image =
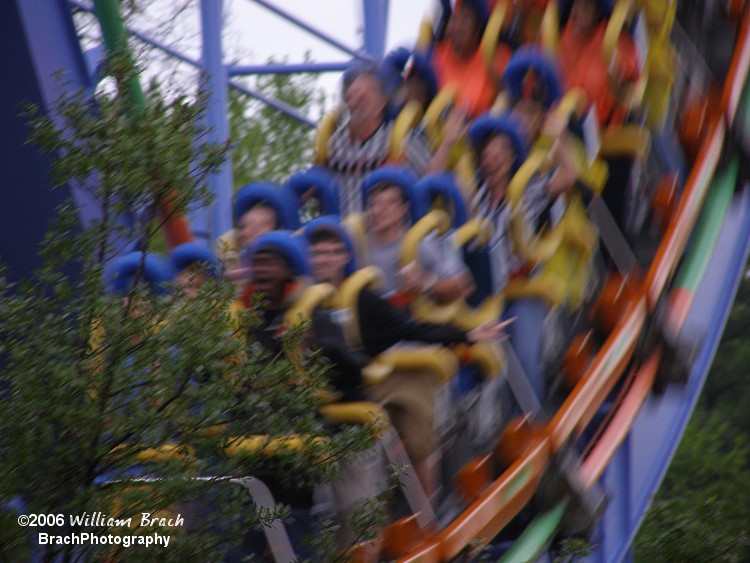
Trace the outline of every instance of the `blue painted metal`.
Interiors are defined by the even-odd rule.
[[[68,88],[80,88],[89,89],[94,86],[89,78],[85,61],[82,56],[74,26],[65,2],[58,0],[16,0],[15,2],[26,42],[18,47],[28,50],[35,75],[40,88],[41,97],[46,108],[51,108],[54,101],[60,97],[65,90],[62,86],[60,79],[70,83]]]
[[[236,65],[228,67],[228,74],[232,76],[262,74],[279,74],[312,73],[340,72],[345,70],[351,63],[349,60],[344,62],[316,63],[315,62],[305,63],[275,64],[270,63],[262,65]]]
[[[286,103],[276,100],[237,81],[227,79],[230,75],[259,73],[324,72],[343,71],[348,62],[317,63],[282,65],[252,65],[227,68],[222,61],[221,1],[201,0],[201,21],[203,28],[203,61],[197,61],[163,43],[132,29],[127,29],[131,35],[190,65],[207,71],[208,81],[206,86],[211,93],[208,111],[208,120],[214,140],[221,142],[228,138],[226,115],[227,100],[225,84],[268,105],[290,117],[311,127],[316,127],[316,122]],[[95,47],[82,56],[72,21],[69,6],[91,12],[93,6],[80,0],[31,0],[24,2],[17,0],[17,4],[27,15],[27,23],[34,26],[34,31],[30,31],[33,63],[38,66],[38,75],[45,77],[44,89],[47,108],[53,98],[50,78],[59,56],[59,45],[67,44],[77,60],[55,66],[76,73],[76,79],[67,81],[91,91],[96,84],[103,51],[102,47]],[[231,206],[231,169],[228,163],[221,172],[210,180],[212,190],[216,196],[216,203],[210,215],[194,215],[196,234],[205,238],[217,236],[231,226],[229,210]],[[366,51],[377,57],[383,55],[388,11],[388,0],[366,0],[363,4]],[[371,58],[364,50],[353,48],[303,21],[299,18],[265,0],[253,1],[351,56],[361,58]],[[96,202],[86,201],[84,190],[74,190],[83,215],[93,218],[99,214]],[[37,17],[42,11],[52,15],[48,17]],[[47,25],[55,19],[55,25]]]
[[[628,434],[607,468],[605,479],[613,484],[615,493],[611,497],[608,509],[611,513],[611,518],[604,530],[604,539],[605,545],[611,544],[613,539],[628,533],[629,519],[632,492],[633,446],[632,438]],[[603,556],[599,561],[607,561]]]
[[[389,0],[362,0],[363,12],[364,34],[364,49],[370,56],[377,60],[382,59],[385,53],[385,41],[387,32],[387,28],[389,5]]]
[[[367,54],[359,50],[353,48],[336,39],[328,34],[310,25],[291,13],[265,0],[251,0],[299,27],[331,45],[336,48],[356,58],[369,58]]]
[[[318,124],[306,116],[295,108],[285,103],[269,97],[237,81],[229,80],[229,86],[272,107],[287,116],[313,128]],[[194,59],[143,33],[126,27],[129,34],[143,42],[155,47],[176,59],[197,68],[203,68],[201,61]],[[87,11],[92,11],[91,7],[84,4],[77,0],[68,0],[70,4],[80,9]]]
[[[14,252],[24,256],[14,265],[19,273],[26,273],[34,262],[24,260],[31,256],[56,203],[63,199],[64,191],[50,192],[47,174],[50,159],[23,145],[25,133],[16,115],[16,104],[26,99],[48,108],[61,93],[60,84],[53,76],[56,69],[63,69],[65,79],[70,85],[91,90],[95,85],[95,72],[100,56],[95,50],[87,59],[81,53],[68,6],[91,9],[77,0],[6,0],[0,3],[0,73],[17,78],[0,90],[0,146],[9,158],[0,161],[0,186],[2,190],[0,255],[7,263]],[[702,346],[687,386],[669,389],[662,395],[649,398],[627,439],[604,477],[606,487],[618,491],[600,527],[601,547],[591,559],[605,561],[631,560],[633,537],[667,468],[700,392],[723,328],[750,244],[750,187],[746,187],[733,206],[718,244],[723,252],[714,254],[709,276],[702,286],[692,316],[699,319],[686,328]],[[195,67],[205,67],[211,75],[209,86],[213,95],[210,121],[217,139],[226,139],[226,84],[230,70],[223,64],[221,50],[221,0],[201,0],[202,22],[204,30],[203,62],[196,61],[136,31],[128,30],[132,35]],[[388,14],[388,0],[363,0],[365,52],[350,47],[264,0],[253,0],[259,4],[353,57],[379,57],[383,55]],[[306,65],[263,65],[231,67],[231,75],[242,73],[309,71],[317,66],[318,72],[341,70],[346,63],[313,63]],[[298,111],[234,81],[228,81],[229,85],[310,126],[317,124]],[[214,212],[204,236],[217,236],[230,219],[231,213],[220,209],[227,204],[223,200]],[[87,201],[82,190],[70,189],[77,199],[83,218],[98,216],[97,202]],[[217,190],[224,197],[226,186],[231,187],[231,174]]]
[[[699,351],[686,386],[671,386],[661,395],[652,395],[644,405],[628,437],[630,454],[624,456],[618,451],[603,478],[606,490],[617,491],[608,507],[597,535],[603,539],[590,561],[625,562],[632,554],[632,543],[639,526],[668,468],[698,398],[723,331],[743,270],[750,246],[750,184],[735,199],[725,220],[722,232],[716,246],[723,251],[714,253],[681,336],[691,341],[700,343]],[[628,473],[627,480],[633,497],[628,506],[623,506],[619,499],[623,472]]]
[[[106,49],[104,45],[99,45],[84,52],[83,54],[87,69],[87,73],[90,81],[98,81],[101,76],[101,68],[106,59]]]
[[[0,208],[0,257],[10,268],[11,278],[27,275],[40,264],[36,250],[58,205],[71,195],[77,203],[80,218],[84,224],[100,216],[100,206],[79,186],[70,184],[53,191],[50,187],[51,156],[40,154],[37,148],[25,143],[29,131],[20,115],[21,103],[33,103],[48,111],[65,92],[73,89],[92,90],[95,85],[89,75],[67,4],[62,0],[5,0],[0,3],[0,74],[13,79],[5,80],[0,91],[0,149],[4,155],[0,162],[0,190],[2,197]]]
[[[285,103],[269,97],[264,94],[237,81],[229,80],[228,83],[230,87],[260,101],[282,113],[298,121],[311,127],[316,127],[317,123],[306,116],[295,108]],[[202,68],[201,62],[187,56],[154,39],[149,37],[142,33],[128,29],[128,32],[142,41],[159,49],[173,57],[196,68]]]
[[[317,122],[313,120],[294,108],[284,103],[274,99],[234,81],[230,81],[230,85],[237,90],[255,98],[259,100],[290,117],[312,128],[317,127]]]
[[[201,0],[202,49],[205,74],[204,89],[211,95],[206,110],[206,117],[209,128],[208,137],[211,142],[223,144],[229,141],[227,81],[227,71],[223,61],[222,36],[223,0]],[[195,224],[193,228],[196,235],[208,236],[213,241],[232,227],[231,216],[232,184],[231,153],[218,172],[208,179],[210,188],[215,197],[212,209],[209,228]],[[202,232],[198,228],[203,227]]]

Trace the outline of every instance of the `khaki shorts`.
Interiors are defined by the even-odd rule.
[[[426,371],[394,371],[386,380],[365,389],[368,399],[378,403],[386,409],[393,425],[399,434],[412,461],[416,463],[428,457],[438,446],[438,438],[435,429],[435,416],[436,390],[439,383],[435,375]]]

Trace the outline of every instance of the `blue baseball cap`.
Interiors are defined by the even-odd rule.
[[[450,172],[444,171],[427,175],[418,181],[415,186],[415,190],[423,208],[429,209],[438,197],[452,204],[453,208],[453,225],[455,229],[467,221],[467,212],[465,203],[462,195],[456,183],[455,175]]]
[[[193,265],[197,265],[201,267],[212,276],[216,276],[218,272],[218,261],[209,247],[208,244],[202,241],[192,241],[177,246],[171,250],[170,257],[177,272],[180,272]]]
[[[175,275],[175,270],[171,261],[160,255],[149,253],[145,254],[139,250],[125,254],[116,260],[107,281],[112,292],[119,295],[124,295],[129,292],[137,273],[141,270],[139,279],[147,285],[150,291],[157,295],[162,295],[168,293],[167,284],[172,281]]]
[[[248,253],[251,258],[260,253],[272,253],[281,256],[286,260],[295,276],[304,276],[309,274],[309,270],[307,258],[307,248],[306,241],[301,237],[293,236],[293,232],[286,230],[279,230],[263,234],[258,237],[251,246]]]
[[[556,63],[537,47],[527,46],[518,49],[511,58],[503,73],[502,80],[513,102],[523,97],[530,97],[542,104],[546,110],[562,97],[563,89],[561,80]]]
[[[264,204],[272,208],[275,212],[276,216],[277,228],[284,229],[294,229],[298,227],[298,220],[293,204],[289,199],[288,194],[283,193],[279,187],[271,182],[257,181],[248,184],[235,193],[233,215],[236,222],[248,211],[257,205]]]

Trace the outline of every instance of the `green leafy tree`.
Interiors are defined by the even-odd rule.
[[[750,436],[750,389],[747,384],[750,364],[750,342],[747,337],[750,332],[750,279],[745,278],[740,285],[722,340],[701,396],[701,407],[710,411],[719,411],[737,432]]]
[[[304,169],[312,161],[314,129],[258,101],[249,98],[243,93],[230,89],[230,134],[233,144],[233,162],[234,184],[238,188],[254,180],[266,180],[281,183],[291,174]],[[320,115],[325,98],[312,75],[263,75],[258,78],[255,86],[262,93],[296,108],[303,114]]]
[[[276,515],[258,512],[235,477],[274,475],[287,487],[309,487],[334,476],[336,464],[371,444],[371,428],[347,428],[331,436],[316,415],[319,391],[325,383],[324,367],[313,354],[293,365],[284,357],[272,357],[245,337],[257,321],[253,307],[236,321],[229,316],[232,289],[218,280],[205,284],[196,298],[188,299],[179,292],[164,297],[142,287],[140,267],[126,298],[108,294],[106,276],[116,246],[135,239],[148,254],[163,220],[162,203],[170,201],[170,213],[181,214],[190,203],[210,201],[205,180],[223,160],[226,147],[207,144],[200,120],[203,102],[175,96],[168,104],[156,89],[149,93],[146,114],[135,112],[128,97],[118,90],[87,100],[80,92],[57,101],[55,120],[30,107],[31,141],[59,156],[54,165],[55,180],[61,185],[76,180],[101,204],[101,217],[82,226],[72,203],[64,205],[42,248],[44,266],[30,279],[14,285],[0,276],[0,488],[0,503],[26,513],[65,515],[53,526],[22,528],[4,510],[0,542],[0,560],[23,560],[39,532],[57,535],[86,532],[98,535],[171,534],[171,546],[157,555],[168,559],[219,560],[249,526],[260,526]],[[106,558],[153,559],[155,549],[120,545],[41,545],[34,547],[34,558],[70,561]],[[186,516],[185,526],[137,528],[142,513]],[[70,516],[96,513],[133,521],[130,525],[108,526],[70,521]],[[116,60],[108,69],[119,85],[137,77],[136,70],[126,61]],[[285,440],[296,435],[295,447],[283,445],[269,456],[273,437]],[[119,219],[128,213],[140,220],[124,226]],[[248,447],[247,436],[261,436]]]
[[[658,495],[643,524],[636,541],[636,559],[646,561],[746,561],[750,556],[750,471],[748,467],[749,443],[745,435],[738,435],[716,415],[709,416],[699,411],[689,425]]]
[[[750,389],[747,385],[747,367],[750,362],[750,347],[747,336],[750,325],[750,283],[746,277],[741,284],[720,345],[699,402],[663,483],[637,537],[636,546],[636,559],[662,561],[747,561],[750,557]]]

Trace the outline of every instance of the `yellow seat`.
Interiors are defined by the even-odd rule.
[[[559,224],[534,235],[531,226],[527,224],[520,207],[513,210],[511,217],[510,232],[514,246],[518,253],[527,262],[534,265],[548,261],[561,246],[565,233]]]
[[[611,64],[616,52],[618,39],[627,22],[633,18],[636,12],[640,11],[645,19],[648,32],[648,51],[645,55],[644,65],[640,79],[620,96],[622,106],[632,110],[642,107],[648,112],[646,116],[648,125],[658,130],[663,126],[671,98],[671,91],[676,78],[677,58],[669,43],[669,37],[676,14],[676,2],[672,0],[620,0],[615,5],[606,30],[602,48],[605,60]]]
[[[389,138],[389,161],[392,163],[402,162],[405,150],[405,144],[410,133],[419,123],[423,114],[423,110],[418,102],[414,100],[410,100],[401,110],[395,120]]]
[[[140,449],[135,449],[133,452],[135,462],[148,464],[157,463],[182,462],[186,461],[191,462],[194,458],[194,452],[192,448],[184,444],[181,444],[168,442],[160,446]],[[115,456],[125,455],[130,446],[122,445],[113,449],[110,455]]]
[[[413,263],[418,263],[419,247],[424,238],[431,234],[439,236],[445,235],[450,227],[450,218],[445,211],[438,209],[433,209],[408,230],[401,243],[400,252],[400,266],[404,267]],[[419,294],[415,298],[410,307],[412,313],[419,321],[443,324],[451,322],[459,311],[461,300],[457,300],[446,304],[437,304],[425,294]]]
[[[646,159],[650,150],[651,142],[651,134],[649,130],[637,124],[625,124],[618,128],[605,130],[602,135],[600,154],[604,157],[614,156],[617,157],[627,157],[636,160],[642,161]]]
[[[544,270],[530,278],[514,278],[509,281],[504,291],[506,299],[511,300],[530,298],[542,299],[552,308],[560,306],[565,303],[566,293],[566,286],[563,280],[558,277],[556,273],[548,270]]]
[[[508,26],[508,2],[496,2],[488,20],[480,44],[480,49],[483,57],[489,68],[492,68],[495,55],[497,51],[499,37],[502,30]]]
[[[439,145],[442,138],[442,131],[441,127],[443,117],[454,103],[457,95],[457,86],[452,83],[442,87],[424,113],[422,120],[422,125],[425,129],[428,140],[434,149]]]
[[[343,107],[338,107],[327,113],[320,121],[316,130],[314,141],[314,147],[313,160],[315,164],[323,165],[327,164],[328,158],[328,143],[331,136],[334,131],[343,112]]]
[[[335,293],[328,301],[328,305],[337,309],[345,309],[351,312],[350,322],[345,322],[342,328],[348,345],[354,348],[362,346],[362,341],[359,326],[359,319],[358,298],[361,291],[366,288],[374,288],[380,286],[383,282],[383,275],[379,268],[372,266],[367,266],[356,271],[349,276],[340,284]]]
[[[367,385],[375,385],[388,377],[395,371],[408,371],[421,370],[433,372],[440,381],[447,381],[458,371],[458,361],[454,353],[446,348],[426,346],[392,349],[378,356],[362,370],[363,382]],[[336,292],[328,297],[323,302],[325,306],[349,310],[351,314],[342,327],[349,346],[358,347],[362,344],[359,328],[359,313],[357,304],[359,293],[362,289],[379,285],[382,281],[382,274],[377,267],[369,266],[357,271],[343,281]]]
[[[228,440],[222,451],[227,457],[260,454],[267,456],[282,455],[292,453],[300,453],[308,451],[313,446],[321,446],[326,439],[320,436],[311,436],[290,434],[280,436],[258,435],[235,437]]]
[[[335,288],[331,284],[321,283],[305,288],[293,305],[288,308],[284,315],[285,328],[290,329],[297,327],[311,319],[314,309],[322,304],[333,296],[335,292]]]
[[[548,229],[542,233],[534,234],[533,229],[526,222],[521,203],[525,189],[533,177],[544,170],[548,165],[549,150],[553,141],[541,136],[524,162],[514,175],[508,186],[507,197],[511,207],[511,235],[516,250],[528,263],[535,264],[546,262],[557,250],[561,245],[565,232],[557,226]],[[557,118],[566,121],[573,115],[579,115],[582,109],[585,97],[580,90],[575,89],[565,94],[556,108]]]
[[[557,0],[549,0],[547,4],[542,18],[540,31],[541,37],[541,43],[545,52],[553,57],[557,57],[559,45],[559,26],[560,24],[559,9]]]
[[[450,380],[458,371],[458,359],[452,351],[444,347],[422,346],[411,346],[400,348],[394,348],[379,355],[372,363],[374,369],[362,371],[366,384],[373,385],[385,379],[393,372],[427,371],[435,375],[440,382],[444,383]]]
[[[599,241],[598,232],[589,220],[581,201],[577,196],[569,204],[565,213],[555,229],[560,237],[560,244],[552,254],[537,269],[528,280],[512,280],[505,292],[508,299],[523,297],[538,297],[544,299],[551,306],[560,306],[565,304],[572,310],[576,309],[585,299],[591,272],[590,261]]]
[[[660,130],[663,126],[669,110],[672,94],[672,89],[677,77],[676,73],[679,66],[677,62],[677,55],[665,36],[651,41],[646,63],[649,75],[643,96],[645,105],[649,108],[647,119],[648,125],[655,130]]]

